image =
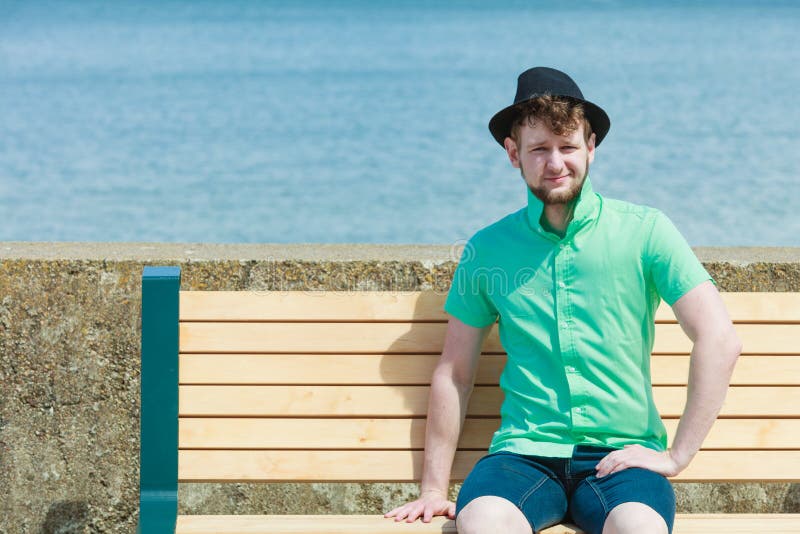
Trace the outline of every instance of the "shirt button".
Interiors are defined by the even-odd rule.
[[[584,408],[582,407],[577,407],[576,409],[575,407],[575,412],[581,414],[584,412]]]
[[[571,366],[567,366],[566,369],[569,372],[575,372],[575,367]]]
[[[559,287],[564,288],[566,287],[566,284],[562,281],[561,281],[558,283]]]

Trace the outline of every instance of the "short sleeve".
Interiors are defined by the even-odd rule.
[[[709,280],[716,285],[716,281],[711,277],[694,253],[685,239],[669,218],[660,211],[656,210],[652,228],[647,238],[647,244],[645,248],[645,263],[649,271],[650,277],[660,297],[671,306],[686,293],[704,281]]]
[[[499,314],[490,299],[486,291],[487,277],[479,265],[479,254],[474,244],[474,240],[470,240],[465,247],[453,278],[444,306],[445,311],[468,325],[478,328],[482,328],[495,322]]]

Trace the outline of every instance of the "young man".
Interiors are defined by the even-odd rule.
[[[505,149],[513,167],[519,168],[528,190],[528,206],[477,232],[469,241],[455,274],[444,308],[451,315],[442,356],[432,378],[420,499],[386,513],[397,521],[429,520],[435,515],[455,516],[459,533],[532,533],[563,521],[573,522],[589,534],[672,533],[676,501],[668,478],[682,472],[699,449],[721,407],[741,345],[714,283],[672,223],[659,210],[605,198],[594,192],[587,173],[596,150],[611,126],[605,111],[585,99],[575,82],[560,70],[538,67],[520,74],[514,104],[498,112],[489,123],[490,132]],[[447,500],[450,471],[484,337],[497,319],[507,361],[500,382],[505,395],[499,427],[488,450],[466,479],[455,504]],[[654,336],[654,315],[661,298],[671,305],[684,332],[693,341],[687,402],[671,447],[667,449],[666,432],[653,401],[649,365]]]

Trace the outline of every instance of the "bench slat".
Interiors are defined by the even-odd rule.
[[[255,385],[286,384],[352,384],[375,385],[385,384],[428,385],[439,355],[399,354],[324,355],[299,354],[181,354],[179,372],[181,384],[251,384]],[[740,356],[730,383],[736,385],[800,385],[800,356]],[[657,355],[650,358],[654,385],[685,385],[688,379],[689,357],[682,355]],[[476,385],[497,385],[506,359],[505,355],[485,355],[481,355],[476,380]]]
[[[429,388],[424,386],[186,386],[179,386],[179,415],[184,416],[298,416],[405,417],[426,415]],[[720,415],[724,417],[798,417],[797,408],[800,404],[800,388],[796,387],[730,387]],[[499,387],[482,386],[474,388],[466,414],[473,416],[495,416],[499,413],[503,396]],[[686,386],[658,386],[653,388],[655,401],[662,417],[679,417],[685,405]]]
[[[448,315],[442,310],[446,295],[432,291],[419,292],[367,291],[348,292],[322,291],[257,292],[251,291],[182,291],[180,295],[181,321],[401,321],[448,321]]]
[[[436,534],[456,534],[455,522],[442,517],[434,517],[430,523],[415,522],[398,524],[379,515],[325,515],[320,523],[321,516],[291,515],[178,515],[176,534],[389,534],[418,533]],[[800,530],[800,514],[692,514],[678,513],[675,519],[674,534],[707,534],[711,532],[723,532],[731,534],[752,534],[758,532],[767,532],[771,534],[797,534]],[[580,534],[583,532],[571,525],[558,525],[543,530],[540,534]]]
[[[455,522],[442,517],[435,518],[429,523],[416,522],[409,524],[403,523],[397,524],[390,520],[378,515],[325,515],[324,517],[303,515],[186,515],[177,517],[176,534],[356,534],[364,533],[379,534],[424,533],[445,533],[456,534]],[[564,534],[577,532],[573,529],[545,530],[547,534]]]
[[[286,352],[385,353],[389,352],[412,353],[441,353],[447,324],[440,323],[219,323],[188,322],[180,324],[180,353],[263,352],[279,353]],[[797,354],[800,325],[755,325],[744,324],[735,326],[744,346],[743,354]],[[656,338],[653,352],[661,354],[690,353],[692,343],[677,324],[658,324],[656,331]],[[494,353],[504,352],[495,326],[487,337],[482,351]]]
[[[731,385],[765,385],[800,386],[800,356],[779,356],[745,355],[738,358],[731,380]],[[657,385],[686,385],[688,380],[690,357],[681,355],[656,355],[651,357],[651,368],[652,384]]]
[[[432,291],[416,292],[360,292],[304,291],[273,292],[232,291],[180,291],[181,320],[188,321],[369,321],[373,320],[392,321],[447,321],[448,316],[443,309],[446,294]],[[722,292],[722,296],[731,317],[736,322],[766,321],[789,322],[800,322],[800,293],[752,293]],[[656,321],[675,322],[675,317],[670,307],[663,301],[657,312]]]
[[[184,482],[247,481],[281,480],[292,481],[356,481],[401,482],[419,481],[422,471],[423,451],[325,451],[179,450],[178,480]],[[687,482],[710,481],[772,481],[779,482],[800,481],[800,450],[787,451],[747,451],[747,461],[742,461],[742,451],[699,451],[689,466],[673,480]],[[477,460],[484,455],[484,451],[457,451],[454,459],[451,480],[463,480]]]
[[[351,384],[377,385],[384,384],[428,385],[440,355],[432,354],[345,354],[341,355],[309,354],[180,354],[180,383],[187,384]],[[506,359],[504,355],[481,355],[475,384],[488,385],[497,385]]]
[[[372,449],[423,449],[426,419],[367,419],[259,418],[179,418],[179,447],[183,449]],[[716,422],[703,444],[703,449],[800,449],[800,419],[721,419]],[[499,418],[481,419],[467,418],[458,445],[460,449],[487,450],[493,433],[499,426]],[[677,419],[664,420],[670,444],[674,438],[678,423]]]

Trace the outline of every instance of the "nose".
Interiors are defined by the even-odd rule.
[[[563,170],[563,159],[561,153],[557,150],[552,150],[549,154],[546,162],[547,170],[553,172],[557,172]]]

